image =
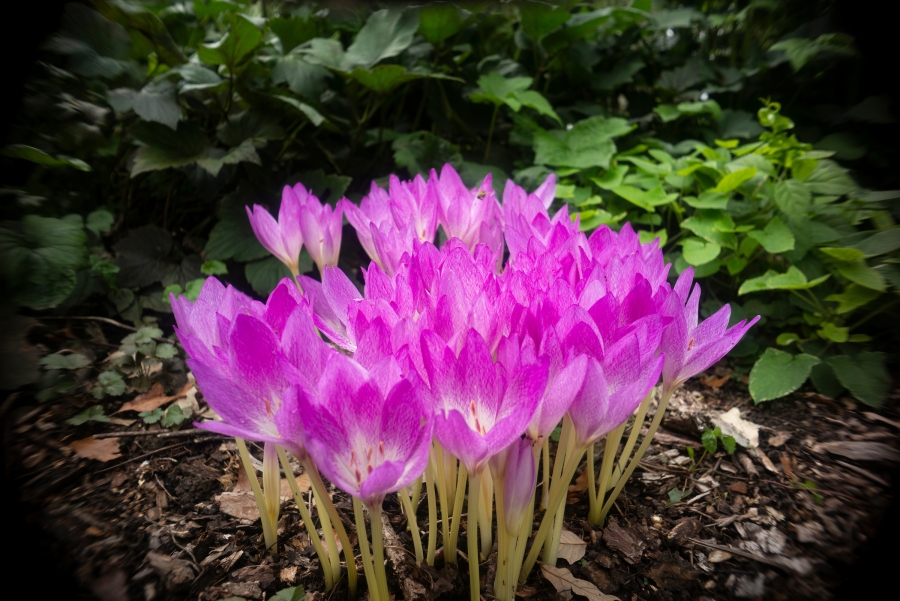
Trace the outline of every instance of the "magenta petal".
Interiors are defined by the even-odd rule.
[[[399,482],[404,473],[404,463],[400,461],[385,461],[371,472],[362,482],[359,492],[359,497],[369,507],[379,506],[385,495],[391,492],[395,492],[404,486]]]
[[[520,439],[512,444],[508,454],[504,484],[504,492],[505,526],[508,533],[516,533],[527,509],[534,499],[537,472],[535,458],[532,450],[531,441],[527,439]]]
[[[587,368],[587,357],[582,355],[577,357],[560,371],[549,383],[543,399],[529,428],[534,438],[544,437],[549,435],[566,413],[581,389],[583,385]]]
[[[344,324],[348,324],[348,305],[358,301],[362,298],[358,290],[344,273],[336,267],[325,267],[322,273],[322,290],[328,303],[332,308],[338,319]]]
[[[481,464],[489,458],[488,449],[485,438],[473,431],[461,413],[454,410],[452,411],[438,413],[435,417],[434,434],[442,446],[461,461],[471,473]]]
[[[251,430],[230,425],[229,423],[213,420],[202,422],[194,422],[195,427],[219,434],[232,437],[261,442],[270,442],[290,448],[281,437],[262,435],[257,431]]]

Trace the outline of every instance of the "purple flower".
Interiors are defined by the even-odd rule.
[[[687,379],[707,369],[730,351],[759,319],[758,315],[749,321],[743,320],[728,329],[730,306],[726,304],[712,316],[698,324],[698,315],[700,292],[700,284],[694,285],[689,296],[694,271],[690,267],[681,274],[667,299],[662,312],[673,319],[662,335],[661,348],[666,357],[663,373],[664,390],[671,391]]]
[[[589,359],[582,390],[569,409],[578,447],[587,447],[623,423],[636,409],[646,395],[659,379],[664,357],[654,357],[655,349],[641,348],[637,334],[632,334],[624,337],[606,349],[603,358],[599,361],[593,357]]]
[[[434,182],[439,205],[439,221],[448,238],[458,238],[472,251],[478,243],[486,244],[493,252],[502,248],[502,229],[500,221],[500,208],[491,184],[491,177],[489,173],[480,185],[472,190],[468,190],[453,167],[445,163],[439,178],[433,169],[430,174],[430,183]]]
[[[389,368],[378,368],[368,372],[352,359],[336,353],[329,362],[318,386],[318,402],[299,386],[290,390],[297,400],[294,410],[303,415],[303,430],[309,451],[319,468],[329,480],[346,492],[360,499],[370,508],[379,507],[385,495],[407,486],[423,473],[428,459],[434,420],[423,402],[417,384],[407,379],[399,379],[385,394],[384,389],[399,373]],[[372,372],[380,372],[381,383]]]
[[[534,500],[537,472],[536,463],[531,440],[525,438],[515,441],[507,451],[504,479],[504,496],[503,494],[505,525],[508,533],[512,534],[516,533],[528,507]]]
[[[299,223],[305,245],[309,253],[318,267],[321,274],[325,266],[332,266],[337,265],[340,250],[342,234],[342,208],[345,204],[340,202],[334,209],[328,204],[323,205],[313,194],[307,194],[305,203],[299,217]],[[294,189],[298,189],[305,191],[301,184],[297,184]]]
[[[508,374],[500,363],[494,363],[489,349],[483,338],[475,331],[470,329],[458,358],[436,333],[429,331],[423,332],[422,345],[424,362],[435,401],[435,435],[444,448],[461,460],[471,475],[481,470],[492,456],[503,450],[524,433],[536,410],[547,383],[547,367],[545,363],[520,366],[515,372]]]
[[[303,243],[303,236],[300,225],[301,215],[308,196],[306,189],[298,183],[293,189],[289,186],[284,187],[277,222],[267,210],[259,205],[254,205],[252,211],[249,207],[245,207],[254,233],[262,245],[287,266],[293,275],[297,275],[299,271],[299,257]]]

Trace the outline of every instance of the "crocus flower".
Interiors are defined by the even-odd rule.
[[[484,468],[488,459],[504,449],[524,433],[536,410],[547,383],[547,367],[545,363],[520,366],[515,372],[508,374],[500,363],[494,363],[489,348],[480,334],[470,328],[458,358],[434,331],[424,331],[422,340],[423,356],[436,405],[435,434],[439,442],[450,452],[463,462],[471,475]]]
[[[389,368],[374,370],[380,373],[381,382],[350,358],[336,353],[329,362],[318,386],[318,401],[300,387],[293,387],[289,394],[297,399],[296,410],[303,415],[303,432],[310,453],[320,469],[329,480],[346,492],[360,499],[369,508],[380,507],[385,495],[408,486],[423,473],[428,460],[433,424],[432,415],[423,402],[417,384],[405,378],[397,380],[386,394],[383,389],[398,372]]]
[[[342,208],[344,204],[339,202],[334,210],[330,205],[323,205],[315,195],[307,193],[305,203],[300,213],[299,223],[305,245],[310,255],[318,267],[321,274],[325,266],[332,266],[337,265],[340,250],[342,235]],[[300,189],[305,192],[301,184],[297,184],[294,189]]]
[[[471,250],[479,243],[484,243],[492,250],[496,251],[502,247],[502,229],[500,221],[500,210],[491,182],[491,174],[487,175],[481,184],[472,190],[467,189],[453,167],[446,163],[439,178],[433,169],[430,175],[430,181],[435,183],[439,206],[439,222],[449,238],[457,237]]]
[[[514,442],[506,453],[506,462],[504,478],[504,493],[503,497],[504,507],[505,527],[510,535],[516,533],[527,509],[534,499],[537,474],[535,456],[531,442],[527,437]]]
[[[700,289],[699,283],[694,285],[689,296],[694,271],[690,267],[681,274],[667,299],[663,312],[673,320],[663,333],[660,347],[666,358],[663,370],[663,386],[666,391],[671,391],[687,379],[707,369],[731,350],[761,317],[757,316],[749,321],[743,320],[729,328],[730,306],[726,304],[713,315],[698,324]]]
[[[262,245],[287,266],[293,275],[297,275],[299,271],[299,257],[303,243],[303,236],[300,225],[301,215],[308,196],[306,189],[298,183],[293,189],[289,186],[284,187],[277,222],[267,210],[259,205],[254,205],[252,210],[245,206],[254,233]]]

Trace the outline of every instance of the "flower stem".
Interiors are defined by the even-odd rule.
[[[509,583],[508,579],[510,558],[508,550],[510,535],[506,526],[504,490],[504,478],[495,475],[494,479],[496,500],[497,526],[498,550],[497,565],[494,584],[494,597],[499,601],[510,601],[508,594]]]
[[[325,502],[322,497],[327,495],[323,485],[322,490],[318,490],[317,487],[312,488],[322,528],[322,530],[329,556],[329,562],[333,577],[336,582],[340,579],[341,568],[340,563],[339,553],[337,549],[330,517],[327,511],[322,511],[325,507]]]
[[[362,557],[364,572],[369,589],[370,597],[375,601],[381,601],[377,582],[374,574],[371,554],[369,548],[369,544],[366,532],[364,515],[361,501],[354,496],[352,500],[356,525],[358,540]]]
[[[674,389],[664,390],[653,420],[648,429],[648,431],[636,453],[624,472],[604,505],[600,515],[599,524],[603,524],[613,504],[625,485],[628,479],[636,468],[650,444],[658,428],[666,409]]]
[[[420,533],[417,524],[415,509],[410,498],[405,488],[398,491],[398,498],[399,498],[407,515],[408,522],[414,545],[417,563],[421,563],[424,558]]]
[[[608,433],[606,437],[603,459],[601,464],[599,489],[592,491],[593,497],[595,501],[591,506],[589,510],[589,522],[595,524],[599,523],[602,502],[608,489],[616,451],[624,429],[624,423],[612,432]]]
[[[259,510],[261,523],[263,530],[266,548],[275,553],[277,549],[277,539],[275,531],[269,519],[266,499],[260,486],[254,469],[251,462],[250,455],[244,440],[240,438],[235,438],[241,459]]]
[[[574,438],[572,435],[572,423],[567,414],[563,419],[561,434],[557,448],[557,452],[554,459],[553,474],[551,481],[551,495],[559,480],[562,476],[562,472],[569,455],[571,454],[570,447],[574,445]],[[548,536],[545,540],[545,546],[543,556],[544,562],[555,566],[556,560],[554,546],[554,536]],[[556,506],[551,504],[548,508],[544,519],[551,517],[553,525],[553,531],[555,534],[557,522],[560,522],[561,529],[561,518],[556,516]],[[567,479],[566,483],[571,480],[571,476]]]
[[[377,505],[369,508],[370,518],[370,524],[372,532],[372,541],[374,558],[374,573],[375,579],[379,588],[381,598],[385,601],[390,600],[385,569],[383,534],[382,508],[380,503]],[[419,552],[421,552],[421,545],[419,545]]]
[[[460,525],[463,501],[465,494],[466,468],[460,463],[457,470],[458,476],[456,487],[456,492],[453,509],[452,524],[451,522],[449,544],[445,544],[445,561],[456,565],[458,534]],[[472,519],[470,514],[469,519]]]
[[[469,484],[467,529],[470,593],[471,601],[480,601],[479,553],[477,536],[479,509],[481,498],[481,483],[483,470],[475,469],[469,480]]]
[[[494,493],[494,483],[489,471],[481,473],[481,487],[482,497],[480,505],[482,510],[479,513],[479,522],[481,542],[481,558],[485,560],[491,553],[493,544],[492,535],[492,523],[493,519],[492,504]]]
[[[277,446],[272,442],[264,442],[263,467],[263,489],[266,502],[266,508],[273,533],[277,535],[276,528],[280,507],[280,479],[277,450]]]
[[[574,474],[586,449],[585,447],[571,453],[564,469],[562,477],[554,481],[551,491],[550,503],[532,543],[531,549],[522,567],[522,571],[519,578],[519,583],[523,585],[537,559],[538,554],[543,546],[554,520],[555,513],[560,507],[565,498],[568,483]]]
[[[433,454],[429,459],[426,469],[425,477],[426,481],[429,519],[428,548],[427,546],[426,562],[433,567],[436,549],[437,529],[437,501],[435,497],[435,491],[433,461]]]
[[[641,403],[635,416],[631,431],[614,470],[610,486],[615,486],[625,469],[628,460],[635,445],[638,436],[641,430],[653,396],[653,390],[651,390]],[[605,490],[600,492],[601,497],[606,492]],[[617,447],[613,447],[614,453]]]
[[[320,505],[320,519],[321,517],[321,507],[325,507],[326,513],[332,523],[341,543],[347,561],[348,575],[348,587],[351,598],[355,599],[357,590],[357,574],[355,560],[349,538],[335,507],[330,498],[316,466],[311,457],[300,463],[310,476],[314,493]]]
[[[587,466],[586,466],[588,481],[589,505],[589,517],[596,510],[598,503],[596,488],[596,480],[594,456],[595,452],[595,445],[591,444],[588,448],[587,455]]]
[[[444,551],[445,560],[451,563],[453,563],[448,557],[448,552],[450,541],[450,526],[452,510],[450,506],[450,500],[447,491],[442,454],[442,450],[438,442],[433,440],[432,455],[432,472],[434,473],[440,502],[441,512],[442,543]]]
[[[297,506],[311,541],[318,556],[324,574],[326,585],[326,591],[330,591],[334,585],[334,576],[330,568],[327,554],[303,499],[302,494],[292,471],[287,457],[284,450],[279,447],[277,450],[279,459],[290,486]]]
[[[543,479],[542,494],[540,504],[540,509],[545,509],[549,504],[550,469],[549,441],[549,437],[545,437],[541,448],[542,456],[542,473]]]

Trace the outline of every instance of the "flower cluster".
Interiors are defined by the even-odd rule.
[[[450,165],[406,183],[392,176],[387,191],[374,185],[358,207],[344,198],[333,212],[300,185],[285,189],[277,222],[260,206],[247,211],[259,240],[296,275],[281,282],[264,305],[210,278],[195,303],[173,300],[179,335],[204,396],[224,421],[198,425],[221,433],[278,444],[317,467],[333,483],[377,513],[386,494],[414,495],[424,473],[429,486],[436,484],[444,517],[445,560],[454,561],[463,475],[469,479],[468,556],[478,553],[475,527],[496,496],[501,559],[522,553],[528,537],[538,462],[553,430],[563,424],[547,515],[556,515],[555,503],[588,447],[626,423],[662,378],[662,397],[725,355],[756,320],[729,325],[729,306],[699,323],[699,289],[689,268],[673,283],[657,241],[645,245],[627,223],[618,233],[603,225],[587,237],[564,208],[551,217],[548,210],[556,193],[553,175],[531,194],[509,181],[498,203],[489,175],[480,186],[468,190]],[[347,216],[371,260],[362,291],[336,266],[342,213]],[[305,243],[320,269],[321,280],[297,275],[300,244]],[[519,572],[498,569],[494,595],[507,599]],[[542,542],[543,525],[532,545],[534,554]],[[469,567],[477,590],[476,560]],[[429,561],[436,532],[430,530]],[[434,243],[440,225],[444,244]]]

